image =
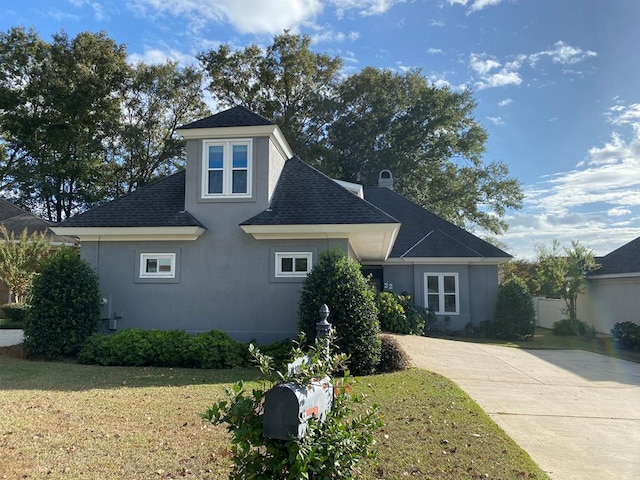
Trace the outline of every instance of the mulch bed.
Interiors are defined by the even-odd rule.
[[[0,355],[9,356],[17,358],[27,358],[22,344],[18,344],[10,346],[0,347]]]

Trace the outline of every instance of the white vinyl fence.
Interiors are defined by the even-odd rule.
[[[541,297],[533,297],[533,302],[537,320],[537,325],[544,328],[552,328],[554,323],[567,317],[562,311],[567,307],[563,299],[552,299]]]

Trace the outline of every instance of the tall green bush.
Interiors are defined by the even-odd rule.
[[[352,373],[356,375],[366,375],[374,373],[380,358],[380,346],[378,313],[374,298],[374,291],[360,271],[360,265],[339,249],[332,249],[321,252],[318,262],[303,283],[299,307],[299,328],[309,340],[316,337],[316,324],[320,321],[319,312],[322,303],[327,304],[330,310],[329,320],[336,331],[336,344],[339,350],[350,356],[349,366]]]
[[[32,291],[32,303],[30,315],[24,330],[25,339],[24,346],[29,355],[52,359],[65,356],[76,355],[85,340],[99,329],[100,296],[97,275],[84,260],[80,259],[76,251],[70,248],[63,247],[45,264],[40,275],[34,281]]]
[[[508,339],[519,339],[531,336],[535,330],[535,313],[532,300],[526,283],[518,277],[512,277],[501,284],[498,294],[495,320],[491,329],[491,333],[495,338]]]
[[[379,293],[376,297],[376,303],[379,313],[379,320],[382,330],[392,333],[422,335],[424,331],[426,319],[426,313],[416,306],[409,295],[399,295],[392,292],[385,291]]]

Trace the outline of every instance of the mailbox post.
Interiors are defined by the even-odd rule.
[[[285,440],[292,438],[302,439],[305,435],[309,418],[314,417],[323,422],[333,403],[333,387],[330,377],[326,376],[321,379],[315,379],[307,385],[301,385],[291,382],[278,384],[265,393],[263,424],[263,436],[274,439]],[[329,313],[329,308],[324,303],[320,310],[321,321],[316,324],[317,339],[324,339],[324,354],[328,360],[330,353],[329,348],[331,325],[327,320]],[[308,361],[308,358],[304,357],[289,365],[290,376],[295,370],[297,363]]]

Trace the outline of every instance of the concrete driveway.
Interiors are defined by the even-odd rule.
[[[640,478],[640,364],[633,363],[583,351],[555,350],[526,350],[504,347],[411,336],[396,336],[416,366],[436,372],[454,381],[476,401],[495,422],[499,425],[555,480],[585,479],[612,480],[635,480]]]
[[[23,330],[0,329],[0,347],[7,346],[15,345],[23,342]]]

